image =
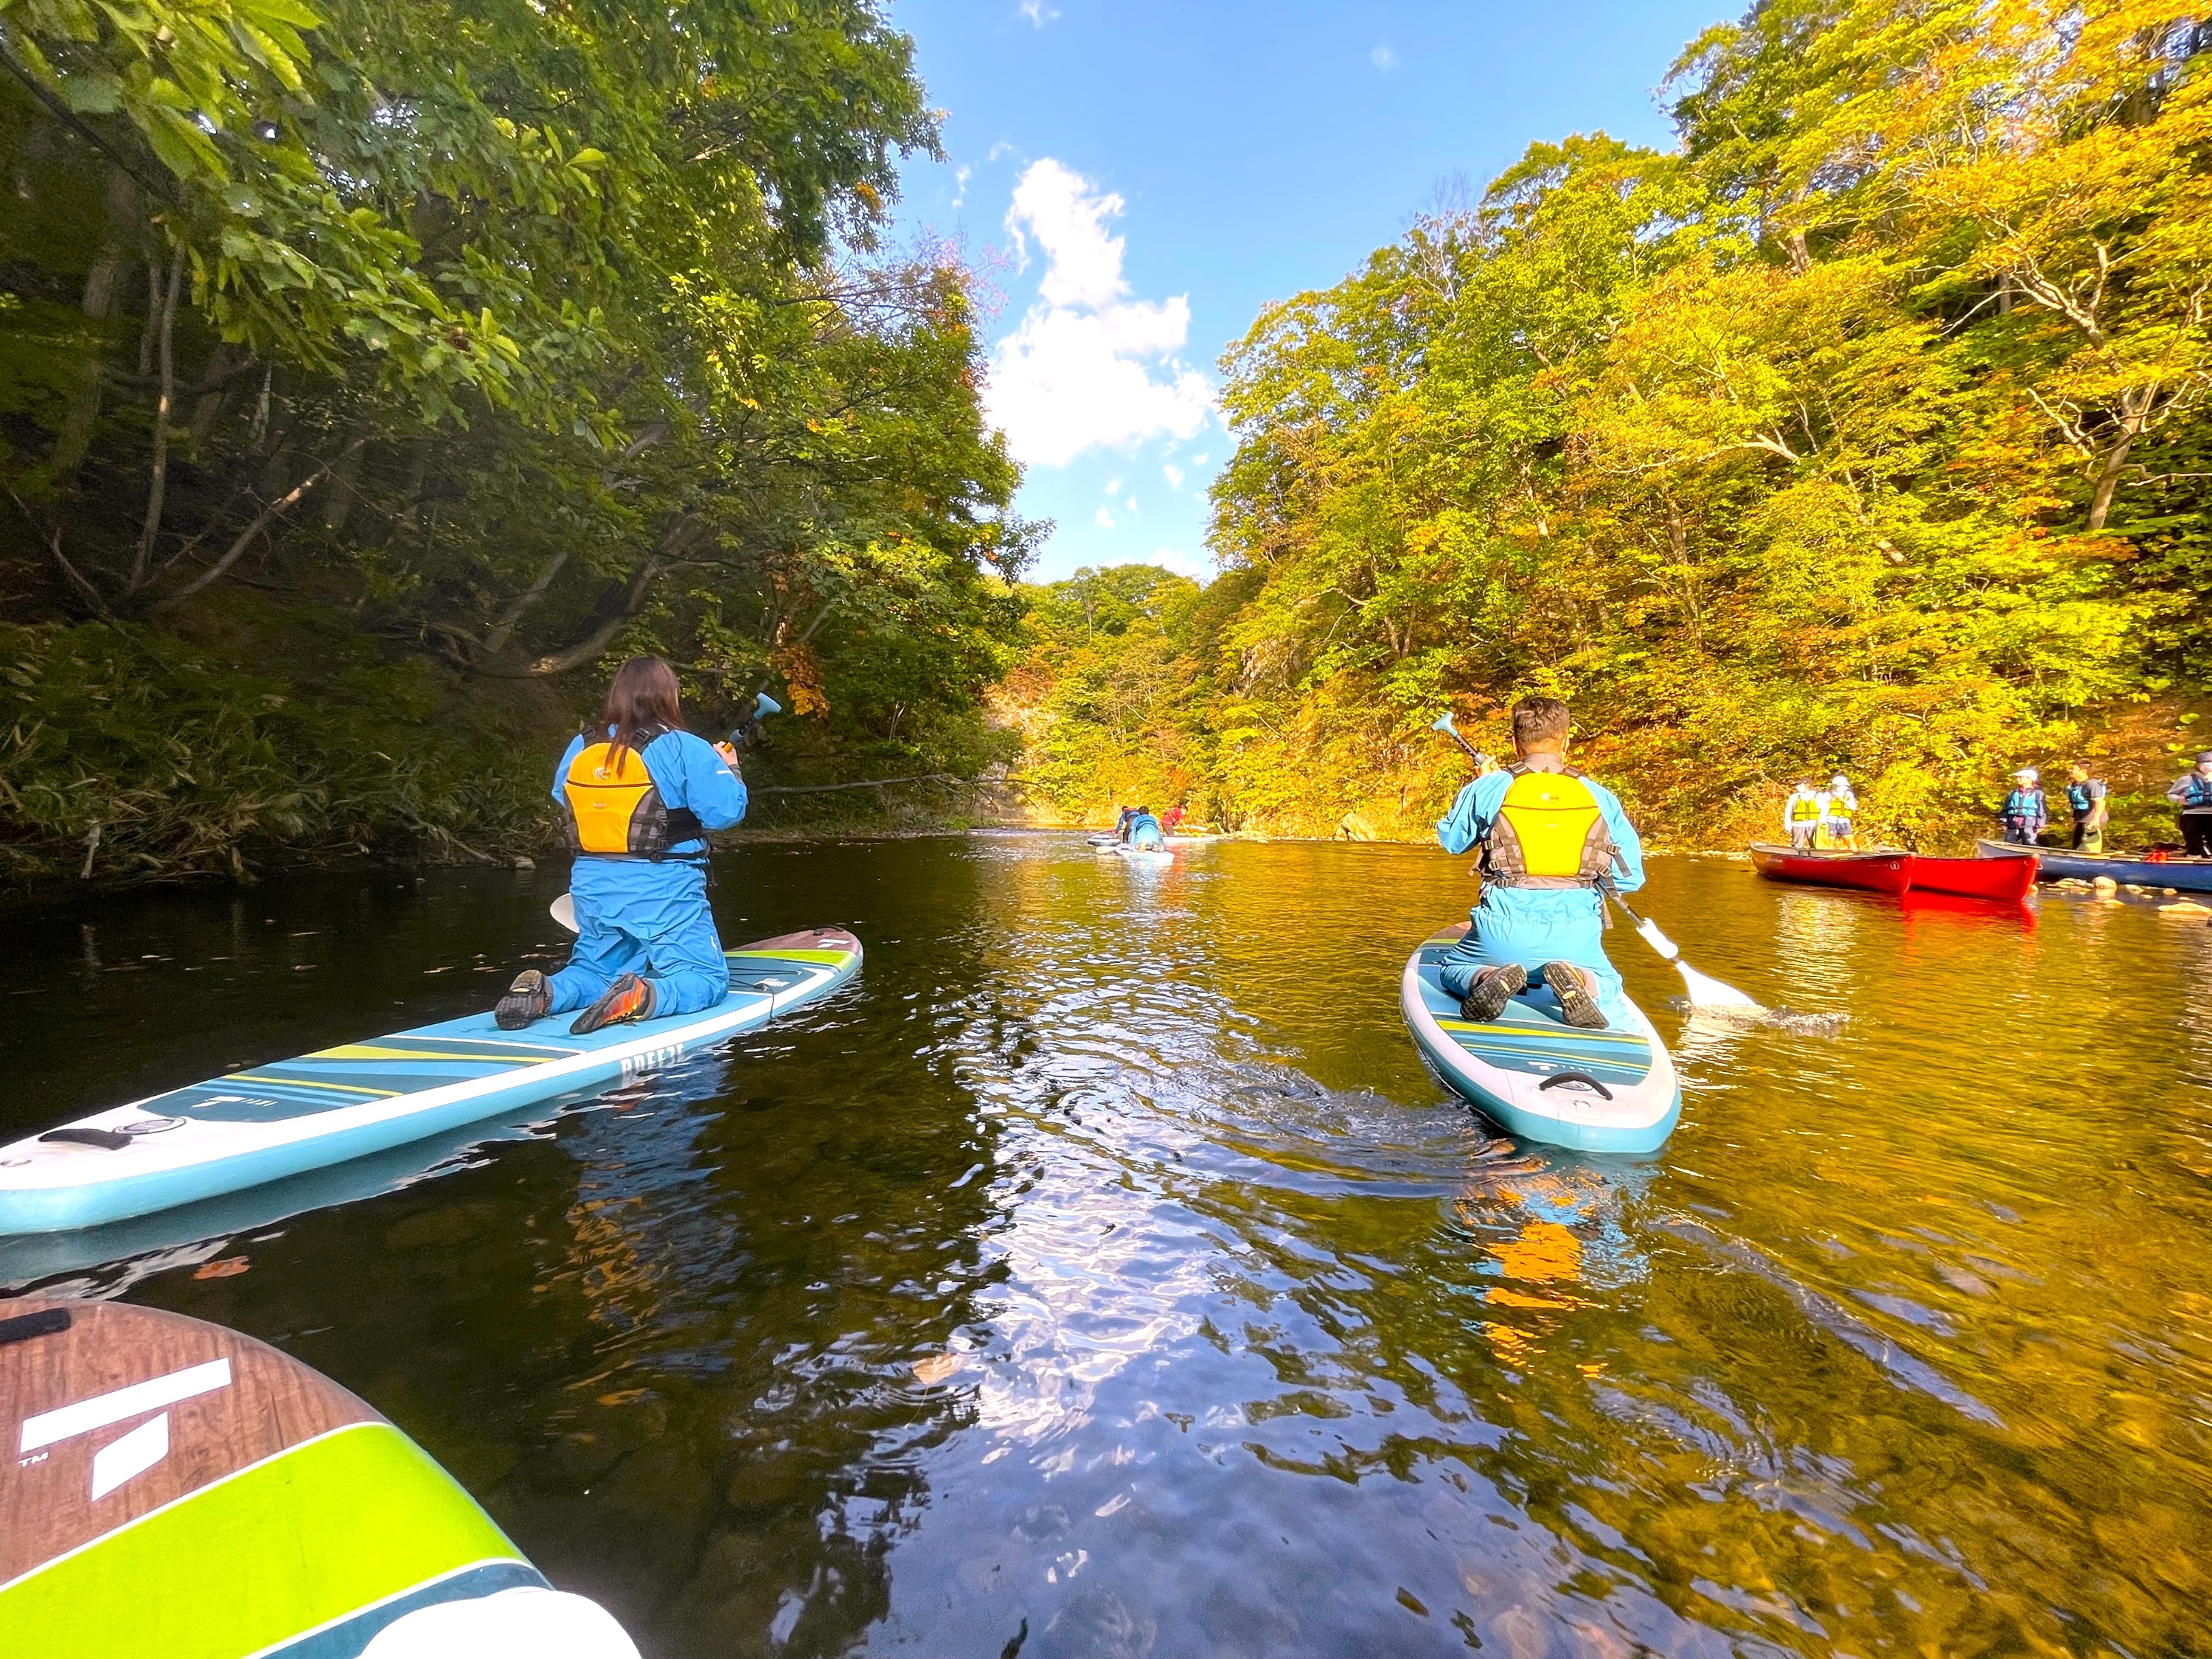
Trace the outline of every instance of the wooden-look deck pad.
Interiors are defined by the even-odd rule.
[[[269,1652],[348,1659],[395,1617],[428,1602],[545,1583],[468,1495],[403,1434],[346,1390],[262,1342],[180,1316],[114,1304],[0,1301],[0,1652],[59,1659],[231,1659]]]

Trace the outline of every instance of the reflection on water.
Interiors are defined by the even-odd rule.
[[[726,860],[717,899],[733,936],[841,921],[868,944],[862,979],[824,1006],[471,1152],[444,1145],[76,1246],[0,1247],[0,1274],[173,1306],[273,1340],[364,1395],[426,1442],[562,1583],[606,1601],[657,1659],[732,1654],[1559,1653],[2196,1652],[2211,1538],[2212,931],[2085,896],[2005,908],[1773,887],[1736,864],[1657,859],[1649,907],[1702,967],[1800,1018],[1727,1025],[1664,1011],[1675,986],[1620,932],[1620,964],[1684,1061],[1684,1124],[1656,1158],[1595,1159],[1502,1140],[1437,1093],[1398,1024],[1396,974],[1411,947],[1470,896],[1462,863],[1409,848],[1210,843],[1159,869],[1097,858],[1072,838],[1011,836],[750,850]],[[323,877],[246,894],[145,896],[30,919],[0,985],[15,1078],[3,1128],[479,1004],[520,955],[558,950],[543,918],[557,873]],[[201,1281],[197,1264],[241,1254],[250,1272]]]

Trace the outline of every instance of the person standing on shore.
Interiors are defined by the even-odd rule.
[[[1832,777],[1830,787],[1817,797],[1820,811],[1819,844],[1831,848],[1857,849],[1854,820],[1859,805],[1845,775],[1839,773]]]
[[[1791,846],[1796,851],[1808,851],[1814,848],[1822,815],[1820,795],[1808,781],[1801,779],[1796,783],[1792,793],[1784,802],[1783,811],[1784,827]]]
[[[2170,787],[2166,794],[2178,810],[2185,855],[2192,857],[2212,857],[2212,750],[2198,754],[2196,767]]]
[[[2072,850],[2099,855],[2103,852],[2103,835],[2108,815],[2106,784],[2092,776],[2088,768],[2078,763],[2070,766],[2066,793],[2073,817]]]
[[[2039,785],[2039,775],[2035,768],[2023,768],[2013,775],[2014,785],[1997,815],[2005,844],[2034,846],[2047,824],[2047,800]]]

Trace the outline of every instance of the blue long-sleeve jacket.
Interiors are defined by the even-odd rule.
[[[1485,839],[1515,779],[1511,772],[1502,770],[1473,781],[1461,790],[1449,812],[1437,823],[1437,839],[1447,853],[1462,854]],[[1644,884],[1645,874],[1641,839],[1615,795],[1602,784],[1584,778],[1620,854],[1614,874],[1614,885],[1620,893],[1633,892]],[[1509,910],[1561,908],[1561,900],[1595,909],[1603,902],[1589,890],[1550,890],[1485,887],[1480,902],[1487,908]]]

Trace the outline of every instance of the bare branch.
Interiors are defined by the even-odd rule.
[[[183,277],[184,250],[179,245],[172,256],[166,293],[161,295],[161,307],[155,337],[159,388],[154,427],[151,471],[145,517],[125,592],[133,595],[145,586],[153,548],[160,531],[164,506],[171,418],[175,394],[173,349],[173,321]],[[161,292],[159,267],[150,267],[156,294]]]
[[[295,505],[328,475],[337,464],[367,442],[366,434],[353,441],[341,453],[322,465],[283,495],[269,504],[243,529],[218,561],[185,587],[157,602],[157,606],[166,606],[183,601],[221,578],[246,551],[254,539],[282,513]]]

